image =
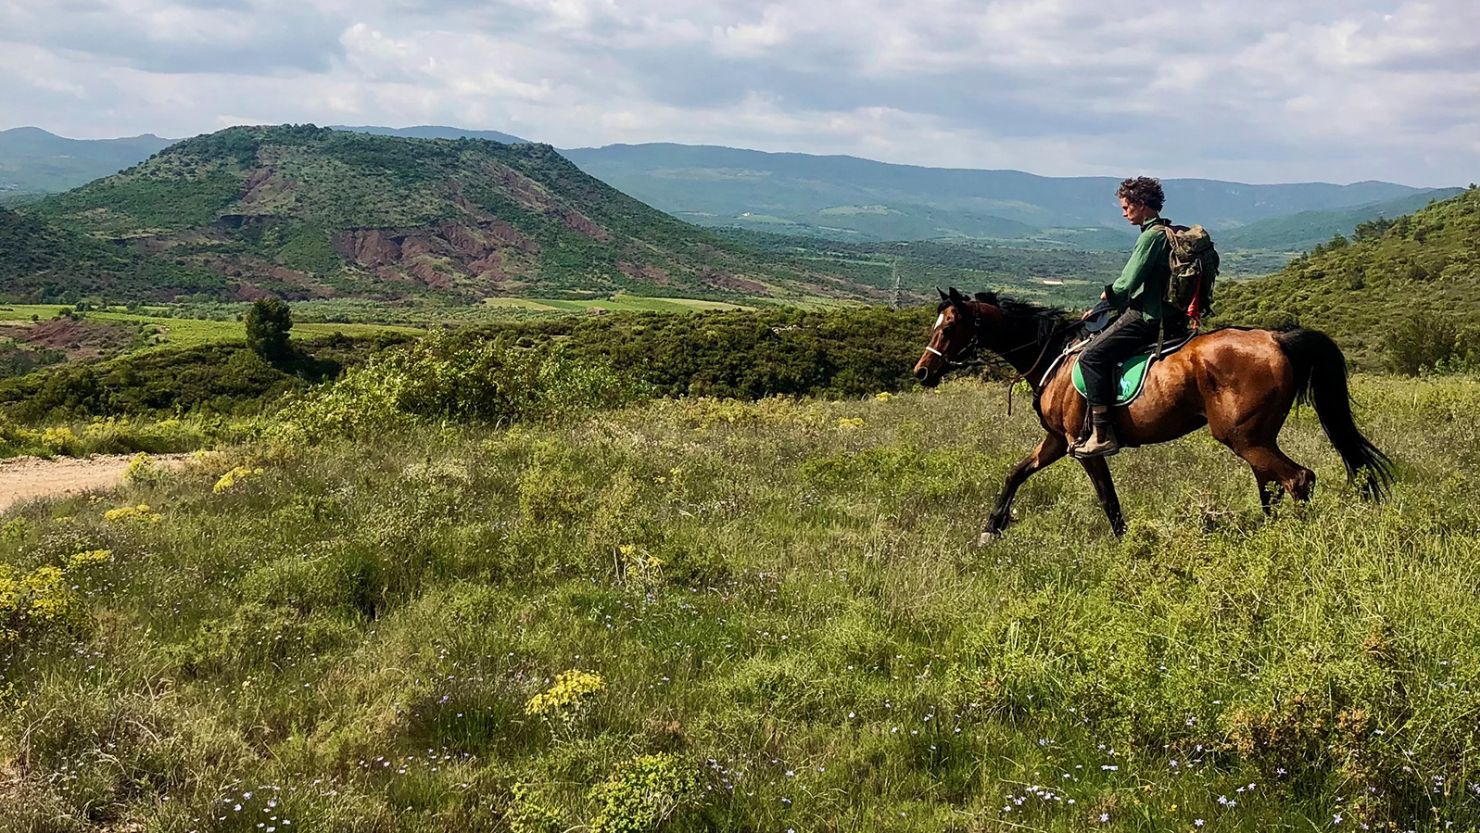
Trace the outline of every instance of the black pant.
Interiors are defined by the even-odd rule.
[[[1117,365],[1138,354],[1154,348],[1158,335],[1157,321],[1146,319],[1140,310],[1132,308],[1125,311],[1092,341],[1081,353],[1079,364],[1086,390],[1086,398],[1091,405],[1113,405],[1117,397],[1115,371]],[[1165,334],[1166,339],[1182,335],[1186,325],[1181,322],[1168,322]]]

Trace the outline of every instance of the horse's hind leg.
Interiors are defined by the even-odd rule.
[[[1016,492],[1029,476],[1063,457],[1067,450],[1067,443],[1064,437],[1050,432],[1045,437],[1030,454],[1014,467],[1007,476],[1003,491],[985,527],[981,540],[998,535],[1010,524],[1010,511]]]
[[[1224,402],[1221,407],[1209,407],[1208,422],[1212,435],[1250,465],[1259,487],[1261,504],[1267,514],[1280,494],[1270,487],[1276,483],[1298,501],[1308,500],[1315,481],[1315,472],[1292,461],[1278,446],[1277,438],[1289,406],[1257,412],[1251,411],[1238,415],[1236,410]]]
[[[1261,503],[1266,513],[1271,511],[1273,502],[1280,496],[1269,487],[1276,482],[1297,501],[1307,501],[1314,486],[1316,477],[1313,471],[1296,463],[1283,453],[1275,443],[1269,443],[1242,448],[1234,448],[1235,453],[1249,463],[1259,484]]]

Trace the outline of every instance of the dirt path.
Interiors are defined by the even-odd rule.
[[[28,457],[0,460],[0,513],[19,501],[111,488],[120,484],[133,455],[96,455],[88,458],[55,458],[51,459]],[[186,455],[150,455],[157,465],[177,465]]]

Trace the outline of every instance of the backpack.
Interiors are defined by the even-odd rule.
[[[1170,248],[1169,262],[1170,273],[1165,300],[1170,305],[1185,312],[1191,319],[1198,322],[1212,311],[1213,285],[1219,271],[1220,258],[1207,231],[1200,224],[1189,227],[1164,223],[1159,225],[1166,235]]]

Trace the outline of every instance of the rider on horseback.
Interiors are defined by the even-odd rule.
[[[1117,191],[1124,218],[1142,230],[1121,276],[1106,288],[1100,299],[1121,313],[1080,355],[1079,366],[1085,385],[1092,433],[1070,445],[1069,452],[1079,458],[1101,457],[1115,453],[1120,449],[1109,408],[1116,402],[1115,369],[1122,362],[1152,347],[1158,340],[1160,326],[1167,335],[1179,335],[1187,329],[1187,314],[1164,301],[1170,276],[1168,235],[1157,227],[1169,223],[1158,215],[1165,201],[1160,181],[1149,176],[1123,180]]]

